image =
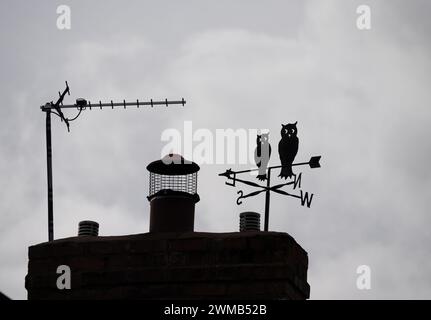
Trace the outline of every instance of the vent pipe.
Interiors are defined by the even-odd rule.
[[[87,221],[83,221],[79,222],[79,225],[78,236],[98,236],[99,226],[100,225],[96,222],[92,221],[85,220]]]
[[[240,232],[253,231],[260,231],[260,214],[255,212],[243,212],[241,213],[240,214],[240,219],[239,228]]]

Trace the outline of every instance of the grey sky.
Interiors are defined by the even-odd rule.
[[[44,116],[39,108],[42,103],[53,100],[67,79],[71,89],[70,103],[79,97],[95,100],[186,98],[187,106],[148,110],[110,110],[85,112],[78,121],[71,124],[71,134],[56,118],[53,125],[55,237],[75,236],[79,220],[93,219],[99,222],[101,235],[119,235],[148,231],[148,175],[144,167],[159,157],[164,144],[159,137],[165,128],[183,129],[183,121],[192,120],[194,129],[241,128],[269,128],[273,151],[278,146],[280,123],[297,121],[300,146],[297,160],[308,160],[310,155],[322,154],[322,169],[303,173],[304,188],[316,194],[312,209],[303,208],[294,199],[272,196],[270,229],[289,233],[308,251],[310,260],[309,277],[312,298],[431,298],[431,238],[428,200],[431,196],[431,175],[427,167],[431,157],[430,130],[430,59],[431,3],[427,1],[204,1],[52,1],[38,2],[5,0],[0,2],[1,80],[0,139],[0,290],[14,298],[25,298],[24,279],[27,269],[27,247],[47,240],[45,130]],[[217,174],[230,167],[242,170],[244,166],[202,165],[199,180],[200,201],[197,205],[196,230],[216,232],[237,230],[239,212],[248,210],[263,212],[263,196],[245,200],[242,206],[235,205],[236,189],[227,187]],[[373,29],[360,32],[356,27],[356,7],[362,4],[371,5]],[[62,32],[56,28],[56,7],[61,4],[70,5],[72,12],[72,30]],[[363,264],[370,265],[372,272],[372,290],[360,292],[356,287],[356,267]],[[279,163],[275,152],[270,162]]]

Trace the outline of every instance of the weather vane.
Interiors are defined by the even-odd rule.
[[[293,163],[298,152],[299,140],[297,136],[297,122],[292,124],[282,125],[281,134],[281,139],[278,146],[278,151],[281,165],[268,167],[269,160],[271,155],[271,146],[269,142],[269,133],[257,135],[257,144],[254,155],[257,168],[253,169],[238,171],[233,171],[229,169],[219,175],[227,178],[226,185],[235,187],[237,182],[256,188],[261,189],[244,195],[243,189],[237,192],[238,196],[237,201],[238,205],[242,204],[242,199],[258,195],[265,192],[265,214],[264,231],[268,231],[269,221],[270,193],[273,192],[295,198],[300,199],[301,205],[310,208],[314,194],[302,191],[301,186],[302,172],[298,174],[293,173],[292,167],[308,165],[311,168],[319,168],[321,156],[312,156],[308,162]],[[257,179],[261,181],[266,181],[266,185],[262,185],[258,183],[238,178],[237,176],[244,173],[256,172],[258,171]],[[271,170],[280,168],[279,178],[284,179],[291,179],[290,181],[271,186]],[[286,186],[292,186],[294,190],[299,190],[299,193],[289,193],[280,189]]]
[[[80,116],[82,111],[87,110],[107,108],[121,107],[125,109],[130,106],[134,106],[138,108],[141,106],[159,106],[180,105],[184,106],[186,102],[183,97],[181,100],[173,101],[169,101],[166,99],[163,101],[154,101],[152,100],[143,102],[138,100],[131,102],[127,102],[124,100],[121,102],[115,102],[111,101],[107,103],[103,103],[100,101],[95,104],[91,104],[91,102],[81,98],[76,100],[76,104],[66,105],[62,104],[66,94],[70,95],[70,89],[66,80],[66,87],[62,93],[59,92],[59,98],[54,104],[52,101],[40,107],[42,111],[46,113],[46,136],[47,158],[47,171],[48,193],[48,237],[49,241],[52,241],[54,237],[53,214],[53,190],[52,167],[52,154],[51,131],[51,113],[59,117],[63,123],[64,121],[69,132],[70,130],[70,122],[74,121]],[[66,118],[61,109],[77,109],[78,111],[77,115],[72,118]]]

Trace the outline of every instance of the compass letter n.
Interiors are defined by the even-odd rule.
[[[299,175],[294,175],[294,184],[293,189],[295,189],[299,186],[300,189],[301,187],[301,183],[302,173],[299,173]]]
[[[300,194],[301,200],[301,204],[303,207],[305,203],[309,209],[311,205],[311,204],[314,194],[311,194],[311,196],[309,196],[308,192],[303,193],[302,189],[301,192],[301,196]]]

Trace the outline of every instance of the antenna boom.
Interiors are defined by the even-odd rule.
[[[73,108],[78,109],[84,109],[89,108],[90,110],[93,108],[105,108],[122,107],[124,108],[128,106],[134,106],[138,107],[143,106],[152,106],[161,105],[165,106],[172,105],[185,105],[187,101],[183,99],[181,100],[176,100],[168,101],[170,100],[156,101],[145,101],[143,102],[138,100],[131,102],[124,102],[126,101],[118,102],[100,103],[92,104],[89,100],[86,106],[84,106],[77,104],[66,105],[62,105],[55,107],[52,105],[48,104],[41,106],[42,111],[46,111],[52,109],[69,109]]]

